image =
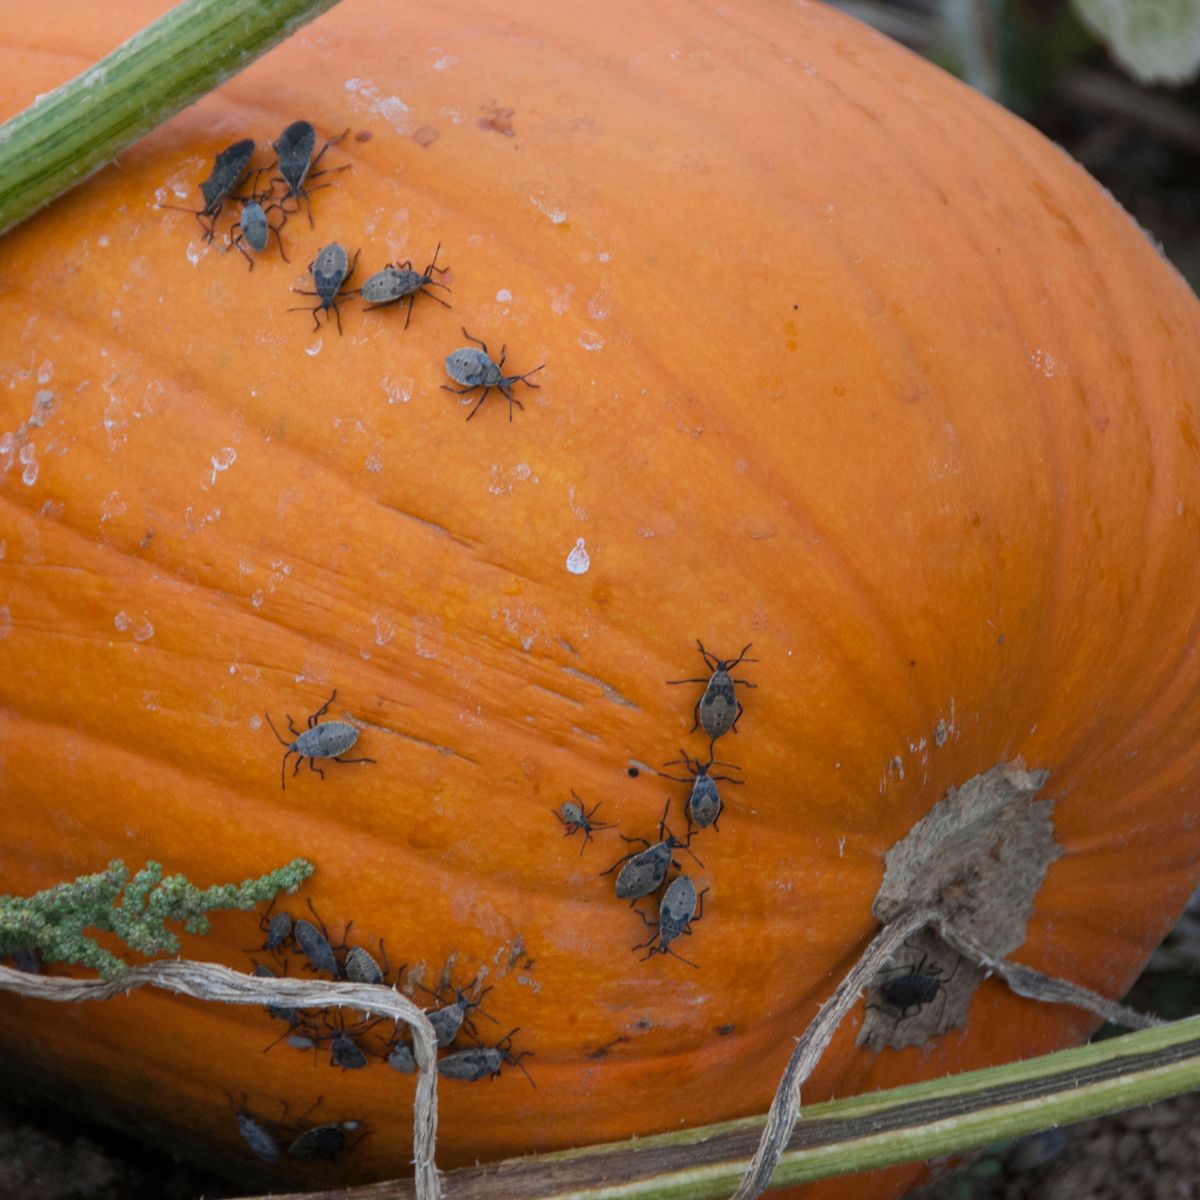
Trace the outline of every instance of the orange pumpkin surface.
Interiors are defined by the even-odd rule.
[[[1071,161],[1019,121],[883,38],[816,4],[392,3],[356,0],[331,12],[0,242],[0,874],[5,892],[29,892],[120,858],[160,860],[201,884],[241,878],[305,854],[318,868],[304,892],[335,933],[346,923],[431,980],[453,951],[461,979],[486,966],[496,1034],[517,1026],[531,1076],[440,1086],[441,1165],[666,1130],[765,1109],[796,1035],[870,936],[884,853],[951,787],[1016,756],[1049,773],[1061,857],[1040,891],[1020,961],[1119,996],[1196,884],[1200,703],[1197,687],[1200,328],[1196,300],[1126,215]],[[224,1093],[273,1116],[280,1102],[366,1120],[373,1133],[339,1164],[347,1179],[407,1171],[412,1081],[381,1066],[341,1073],[283,1046],[261,1053],[278,1029],[260,1009],[227,1009],[145,991],[124,1000],[73,1008],[0,999],[7,1067],[86,1097],[170,1148],[251,1169]],[[703,673],[695,639],[726,657],[752,641],[744,717],[716,748],[746,779],[682,863],[708,894],[684,962],[632,952],[648,933],[601,872],[655,825],[668,796],[677,828],[688,789],[647,769],[707,746],[691,719],[700,688],[665,681]],[[196,220],[155,203],[195,204],[215,153],[242,136],[266,144],[302,116],[325,138],[350,128],[322,165],[353,165],[312,196],[315,229],[297,214],[250,272],[240,254],[203,243]],[[991,980],[974,997],[967,1026],[920,1050],[868,1052],[843,1028],[805,1094],[810,1101],[1015,1058],[1074,1042],[1094,1024],[1088,1015],[1018,999]],[[6,14],[0,109],[6,116],[78,71],[167,6],[73,2]],[[342,301],[343,330],[288,310],[317,250],[333,240],[362,255],[352,286],[386,263],[441,254],[452,312],[419,297],[412,316]],[[278,782],[281,751],[262,715],[305,717],[338,688],[331,717],[357,721],[366,764]],[[494,394],[469,423],[442,367],[467,327],[519,372],[546,363],[514,417]],[[257,919],[229,913],[184,952],[249,970]],[[582,854],[551,816],[573,789],[608,822]],[[329,1180],[328,1168],[294,1163],[292,1179]]]

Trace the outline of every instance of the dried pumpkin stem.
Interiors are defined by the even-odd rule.
[[[147,985],[209,1001],[234,1004],[270,1004],[299,1008],[347,1007],[404,1022],[411,1028],[418,1071],[414,1109],[414,1137],[415,1189],[418,1200],[441,1200],[443,1193],[435,1161],[437,1126],[437,1041],[434,1029],[421,1009],[395,989],[368,984],[260,977],[241,974],[221,965],[185,960],[170,960],[134,967],[112,980],[93,980],[28,974],[0,965],[0,988],[33,998],[69,1002],[106,999]]]
[[[22,221],[113,159],[123,148],[242,69],[312,19],[334,5],[338,0],[185,0],[79,76],[42,97],[0,127],[0,234]]]
[[[753,1159],[734,1195],[732,1200],[755,1200],[766,1188],[783,1152],[791,1137],[800,1112],[800,1088],[813,1071],[842,1021],[858,1001],[859,994],[909,937],[929,923],[933,915],[930,910],[922,909],[908,913],[881,929],[799,1038],[782,1077],[767,1117],[766,1123]]]

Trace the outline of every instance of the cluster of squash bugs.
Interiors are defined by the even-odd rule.
[[[268,909],[259,922],[265,941],[247,953],[269,953],[275,964],[254,960],[255,975],[265,978],[287,974],[291,962],[319,977],[398,988],[406,966],[393,969],[381,940],[378,958],[362,944],[348,941],[353,922],[348,923],[336,943],[309,900],[310,919]],[[455,986],[445,969],[435,989],[410,978],[403,986],[406,994],[425,993],[432,1003],[424,1010],[434,1029],[440,1052],[438,1071],[450,1079],[471,1081],[498,1075],[503,1066],[517,1066],[534,1083],[521,1061],[533,1052],[514,1052],[513,1041],[517,1028],[491,1044],[482,1037],[475,1018],[498,1022],[482,1005],[492,987],[483,987],[480,973],[465,987]],[[376,1034],[387,1018],[368,1018],[348,1023],[342,1010],[310,1010],[268,1004],[267,1015],[285,1024],[283,1031],[263,1049],[265,1053],[281,1042],[294,1049],[318,1054],[328,1046],[328,1064],[343,1071],[364,1069],[373,1061],[382,1061],[401,1074],[416,1072],[416,1060],[409,1036],[401,1025]]]
[[[204,232],[204,240],[211,243],[215,239],[216,223],[227,201],[234,200],[241,205],[240,216],[230,230],[230,244],[241,253],[252,271],[255,259],[246,247],[258,254],[265,252],[273,234],[284,262],[289,262],[280,234],[289,216],[299,211],[301,203],[306,207],[310,229],[313,225],[311,192],[330,184],[311,184],[314,178],[349,169],[350,163],[333,169],[319,169],[319,163],[330,146],[340,141],[347,131],[327,141],[315,155],[316,131],[310,122],[301,120],[292,123],[270,144],[277,158],[271,165],[255,168],[249,192],[242,195],[236,190],[250,172],[256,144],[252,138],[240,139],[217,154],[210,174],[199,186],[204,203],[198,211],[164,203],[158,206],[194,213]],[[269,178],[265,190],[257,184],[265,173]],[[272,211],[281,215],[277,225],[270,222]],[[275,184],[283,185],[280,196],[275,196]]]
[[[307,1118],[321,1103],[320,1097],[297,1122],[288,1123],[281,1119],[287,1115],[285,1104],[279,1121],[253,1115],[245,1106],[245,1096],[239,1104],[231,1095],[229,1101],[239,1133],[249,1150],[264,1163],[275,1164],[286,1155],[292,1158],[311,1161],[333,1161],[345,1151],[353,1150],[369,1132],[361,1120],[354,1119],[311,1124]]]

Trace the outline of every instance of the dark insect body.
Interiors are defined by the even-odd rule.
[[[445,361],[446,373],[457,383],[465,386],[458,388],[442,385],[443,389],[461,395],[482,387],[482,394],[467,416],[468,421],[474,416],[492,389],[498,389],[509,401],[509,420],[511,423],[513,404],[523,410],[523,404],[511,394],[512,384],[522,381],[528,387],[536,389],[540,386],[529,382],[528,377],[544,368],[545,363],[521,375],[504,376],[502,369],[506,359],[506,346],[502,346],[499,362],[492,362],[486,344],[468,333],[464,326],[462,330],[465,337],[482,348],[465,347],[452,352]]]
[[[383,984],[390,967],[386,953],[381,942],[381,950],[385,956],[383,966],[365,948],[357,945],[350,947],[346,954],[343,966],[344,977],[349,981],[368,984]]]
[[[719,780],[740,786],[744,781],[732,777],[711,774],[709,770],[713,765],[726,766],[738,769],[735,765],[710,758],[707,764],[701,763],[699,759],[692,760],[685,751],[681,749],[682,759],[672,760],[664,765],[682,764],[690,773],[689,777],[663,776],[678,782],[693,782],[686,809],[689,824],[697,828],[712,827],[719,830],[718,822],[723,806],[717,786]]]
[[[278,180],[288,187],[282,201],[295,198],[298,211],[301,198],[305,202],[311,229],[313,225],[310,192],[330,185],[307,186],[307,181],[323,175],[349,169],[350,164],[330,170],[314,170],[329,147],[341,141],[348,131],[326,141],[321,150],[313,157],[316,138],[315,129],[309,121],[299,120],[289,125],[272,144],[277,155],[280,174]]]
[[[215,225],[224,205],[247,171],[255,146],[253,139],[243,139],[229,146],[216,155],[212,172],[199,186],[204,200],[204,206],[199,210],[191,210],[178,205],[162,204],[158,206],[192,213],[197,219],[205,233],[204,240],[211,243],[215,235]]]
[[[289,1155],[308,1160],[332,1160],[348,1147],[346,1135],[362,1129],[362,1121],[351,1120],[337,1123],[331,1123],[306,1129],[290,1142],[286,1151]]]
[[[698,965],[680,956],[670,945],[679,936],[692,934],[692,924],[701,920],[703,916],[703,896],[708,892],[707,887],[697,895],[693,882],[687,876],[677,876],[671,883],[661,899],[657,923],[640,913],[644,923],[652,928],[657,926],[656,931],[648,941],[636,946],[634,950],[647,949],[643,962],[657,954],[670,954],[691,967]]]
[[[592,840],[593,830],[612,828],[612,823],[594,822],[592,818],[600,806],[599,802],[589,811],[585,811],[584,804],[572,788],[573,801],[564,802],[558,810],[552,809],[552,813],[566,829],[564,836],[569,837],[582,830],[584,836],[579,855],[582,855],[588,841]]]
[[[271,913],[275,902],[274,899],[260,918],[259,927],[266,936],[264,943],[248,952],[286,950],[292,946],[293,917],[287,912]]]
[[[283,247],[280,234],[287,221],[288,213],[280,203],[263,203],[269,198],[270,192],[253,194],[243,200],[240,218],[230,231],[231,243],[246,258],[250,271],[254,266],[253,257],[244,249],[247,244],[257,253],[265,252],[271,234],[275,235],[281,257],[285,263],[291,262]],[[267,215],[271,210],[277,210],[283,215],[278,227],[269,223]]]
[[[330,243],[321,249],[309,266],[315,287],[315,291],[293,288],[294,293],[318,297],[318,303],[310,309],[306,306],[289,307],[288,311],[310,311],[314,318],[314,330],[320,330],[319,312],[332,310],[335,315],[339,336],[342,332],[338,297],[345,294],[341,289],[343,284],[354,271],[360,251],[356,251],[354,259],[350,261],[344,248],[339,243]]]
[[[884,969],[895,973],[878,986],[878,994],[883,1004],[871,1003],[867,1007],[895,1018],[895,1024],[914,1016],[935,1000],[939,993],[947,995],[946,984],[955,974],[961,961],[960,957],[949,975],[943,979],[941,963],[929,961],[928,954],[923,953],[917,962]]]
[[[398,1072],[408,1074],[416,1073],[417,1065],[411,1046],[406,1042],[398,1041],[391,1050],[387,1059],[388,1065]]]
[[[286,788],[286,764],[290,755],[295,753],[299,756],[294,766],[293,777],[297,774],[305,757],[309,760],[310,768],[324,779],[324,771],[316,766],[316,758],[324,758],[341,763],[375,763],[371,758],[346,758],[340,757],[354,745],[358,737],[358,730],[348,723],[334,720],[321,722],[320,718],[327,712],[337,693],[335,689],[325,704],[307,718],[307,728],[303,731],[296,730],[291,715],[287,715],[288,728],[295,739],[290,743],[279,734],[268,714],[264,714],[273,733],[286,750],[281,763],[281,788]]]
[[[702,727],[710,739],[710,745],[730,730],[736,731],[737,722],[744,710],[735,693],[735,684],[753,688],[758,685],[746,680],[733,678],[730,673],[732,669],[743,662],[751,663],[759,661],[745,658],[746,653],[751,647],[752,643],[746,645],[736,659],[723,660],[709,653],[697,638],[697,644],[707,666],[712,673],[708,678],[694,678],[666,681],[671,685],[697,682],[706,684],[705,691],[694,707],[695,722],[692,728]]]
[[[684,849],[699,865],[703,866],[685,843],[674,837],[665,823],[670,803],[668,799],[659,827],[659,841],[652,844],[643,838],[631,838],[621,835],[627,843],[641,842],[647,849],[626,855],[601,875],[606,875],[620,867],[615,884],[615,891],[618,898],[631,900],[631,907],[638,900],[657,891],[665,879],[668,868],[672,865],[674,849]]]
[[[435,266],[440,247],[440,242],[435,249],[433,259],[422,274],[413,269],[411,259],[399,264],[389,264],[369,277],[360,289],[363,299],[373,308],[382,307],[407,297],[408,302],[404,329],[408,328],[414,302],[417,294],[425,295],[447,308],[451,307],[448,303],[427,290],[429,286],[442,288],[449,291],[449,287],[433,278],[434,272],[443,273],[449,268]]]
[[[490,986],[475,992],[474,999],[468,999],[468,990],[453,988],[454,1000],[426,1012],[426,1016],[434,1029],[438,1047],[445,1047],[453,1043],[460,1029],[465,1027],[472,1036],[477,1036],[477,1031],[469,1013],[477,1010],[481,1015],[494,1022],[493,1018],[481,1008],[483,997],[492,990]],[[420,989],[440,999],[440,989],[435,992],[419,984]],[[478,976],[471,989],[477,989],[479,981]]]
[[[265,1007],[269,1015],[273,1018],[287,1021],[290,1028],[294,1028],[299,1022],[298,1010],[294,1007],[269,1004]],[[279,978],[278,972],[266,964],[254,962],[254,976],[261,978]]]
[[[514,1029],[494,1046],[480,1046],[456,1052],[440,1058],[437,1065],[439,1073],[449,1079],[470,1082],[499,1076],[502,1065],[519,1068],[536,1090],[536,1085],[520,1060],[532,1055],[533,1051],[524,1051],[519,1054],[512,1053],[512,1038],[520,1029]]]

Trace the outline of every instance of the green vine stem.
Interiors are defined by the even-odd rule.
[[[41,98],[0,127],[0,234],[28,217],[113,159],[125,146],[227,80],[338,0],[185,0],[85,72]]]
[[[770,1183],[772,1188],[925,1160],[1148,1103],[1200,1088],[1200,1018],[1190,1018],[1086,1046],[994,1068],[805,1107]],[[459,1200],[490,1200],[517,1195],[532,1200],[725,1200],[744,1174],[764,1126],[763,1116],[616,1143],[459,1169],[444,1175],[445,1192]],[[273,1195],[273,1200],[408,1200],[416,1195],[411,1180],[329,1191]]]

